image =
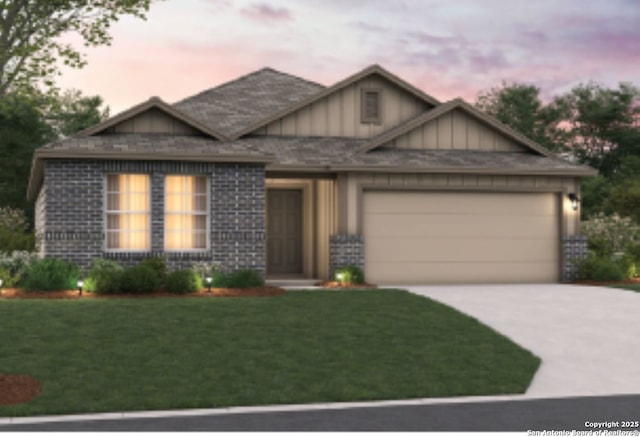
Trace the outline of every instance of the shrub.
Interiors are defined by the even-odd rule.
[[[29,223],[23,210],[9,207],[0,207],[0,228],[8,229],[8,230],[19,233],[25,233],[29,227]]]
[[[629,218],[622,218],[616,215],[607,216],[603,214],[598,214],[590,220],[582,223],[581,232],[588,237],[589,245],[590,249],[594,251],[600,256],[611,256],[615,253],[624,251],[627,246],[636,242],[640,235],[640,227]]]
[[[166,263],[164,259],[159,257],[155,257],[149,258],[143,260],[140,265],[147,267],[153,270],[156,274],[160,281],[163,282],[167,274],[167,268]]]
[[[19,285],[21,281],[26,275],[29,269],[30,265],[38,259],[37,254],[26,251],[15,251],[10,254],[0,252],[0,277],[3,281],[3,287],[13,287]]]
[[[35,234],[27,232],[29,224],[24,212],[22,210],[9,207],[0,207],[0,251],[8,252],[19,251],[33,251],[35,246]]]
[[[243,269],[245,270],[240,270],[226,274],[222,272],[217,273],[212,279],[212,286],[218,288],[241,288],[258,287],[264,285],[264,280],[260,273],[252,269]]]
[[[198,291],[202,289],[202,280],[198,273],[191,269],[186,269],[182,270],[176,270],[168,275],[165,281],[165,290],[170,293],[183,294]]]
[[[121,278],[123,269],[117,262],[100,258],[98,258],[93,260],[91,267],[85,282],[85,290],[89,292],[102,293],[118,293],[121,288]]]
[[[161,282],[156,270],[142,263],[123,270],[120,276],[120,288],[122,292],[139,294],[152,292],[160,286]]]
[[[201,277],[203,281],[207,276],[214,277],[222,272],[222,269],[220,263],[214,262],[198,262],[192,265],[192,269]]]
[[[362,271],[358,266],[349,265],[337,268],[335,274],[336,280],[341,283],[346,284],[364,284],[364,276]],[[341,280],[338,280],[339,275],[341,275]]]
[[[591,251],[584,259],[577,261],[578,275],[580,279],[598,281],[619,281],[625,279],[628,272],[625,272],[625,262],[621,259],[615,260],[610,257],[601,256]]]
[[[13,231],[6,228],[0,227],[0,251],[8,252],[10,253],[16,251],[33,251],[35,248],[35,235],[32,233],[25,233]]]
[[[79,269],[75,264],[58,259],[52,258],[45,258],[36,261],[31,264],[22,282],[25,289],[32,291],[45,291],[68,290],[77,288],[77,283],[80,273]]]

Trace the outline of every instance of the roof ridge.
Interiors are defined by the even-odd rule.
[[[309,83],[315,86],[319,86],[326,89],[326,86],[289,73],[279,71],[271,67],[267,66],[248,73],[230,80],[221,84],[212,87],[183,98],[171,104],[173,106],[182,103],[186,101],[229,86],[263,72],[268,71],[281,75],[286,76]]]

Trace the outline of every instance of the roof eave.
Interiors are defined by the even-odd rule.
[[[274,161],[275,157],[271,155],[266,155],[256,156],[248,155],[204,154],[192,155],[181,153],[154,153],[151,155],[147,153],[137,152],[128,152],[118,151],[117,153],[100,151],[76,151],[41,149],[37,149],[33,157],[27,193],[27,200],[34,200],[42,184],[43,176],[43,159],[84,159],[107,160],[121,160],[168,161],[207,162],[236,163],[245,163],[262,164],[266,165]]]
[[[329,166],[330,171],[343,172],[347,171],[360,172],[379,172],[402,173],[467,174],[494,175],[513,175],[536,176],[558,176],[585,177],[596,176],[598,171],[591,168],[561,169],[526,169],[503,167],[494,167],[490,168],[484,167],[445,167],[431,168],[412,166],[367,165],[338,164]]]

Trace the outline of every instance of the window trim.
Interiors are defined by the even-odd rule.
[[[210,251],[211,247],[211,233],[210,229],[211,225],[211,188],[210,175],[206,174],[190,174],[170,173],[163,176],[163,227],[162,231],[163,239],[163,251],[166,253],[202,253]],[[167,220],[167,203],[166,199],[167,193],[167,187],[166,180],[168,176],[183,176],[204,177],[206,182],[206,190],[205,233],[205,248],[199,249],[168,249],[167,246],[166,232]]]
[[[383,108],[382,89],[375,87],[362,87],[361,90],[361,103],[360,107],[361,111],[361,123],[366,124],[375,124],[377,125],[382,124],[382,106]],[[366,95],[369,93],[375,93],[377,96],[378,112],[377,117],[368,117],[366,111]]]
[[[104,174],[103,207],[103,215],[104,219],[103,228],[104,235],[103,244],[103,251],[106,253],[151,253],[153,245],[152,220],[153,211],[152,210],[153,201],[152,196],[153,191],[152,186],[152,179],[150,173],[128,172],[110,172]],[[148,179],[149,192],[148,197],[148,224],[147,222],[149,247],[146,249],[118,249],[108,248],[108,224],[107,215],[109,214],[108,205],[108,177],[111,175],[137,175],[146,176]]]

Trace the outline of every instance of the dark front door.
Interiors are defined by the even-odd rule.
[[[302,274],[302,190],[288,189],[268,189],[267,194],[267,274]]]

